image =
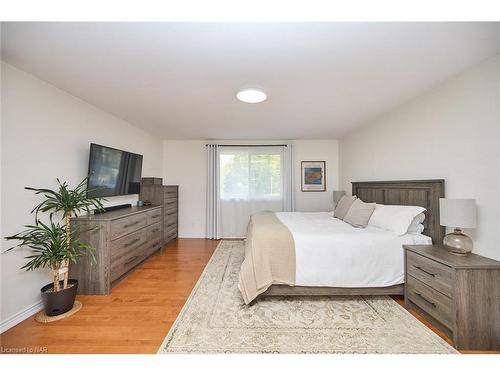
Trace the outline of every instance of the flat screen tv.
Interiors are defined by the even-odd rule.
[[[113,148],[91,143],[90,147],[89,164],[89,172],[88,187],[90,191],[87,197],[107,197],[123,195],[136,194],[140,193],[140,187],[143,155],[133,153]]]

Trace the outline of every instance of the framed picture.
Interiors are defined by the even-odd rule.
[[[301,161],[301,191],[306,192],[326,192],[326,161]]]

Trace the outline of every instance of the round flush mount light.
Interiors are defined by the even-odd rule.
[[[245,103],[249,103],[253,104],[262,102],[266,100],[267,99],[267,95],[263,90],[254,88],[246,88],[248,89],[243,89],[237,92],[236,96],[238,100],[239,100]]]

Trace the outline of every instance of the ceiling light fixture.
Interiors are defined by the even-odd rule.
[[[247,89],[243,89],[237,92],[236,96],[238,100],[243,101],[241,102],[249,103],[253,104],[262,102],[266,100],[267,99],[267,95],[263,90],[254,88],[249,88]]]

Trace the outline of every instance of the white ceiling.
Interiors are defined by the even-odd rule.
[[[2,59],[102,109],[164,138],[177,139],[271,139],[336,138],[474,64],[500,52],[500,23],[290,23],[286,24],[156,23],[2,23]],[[234,98],[240,87],[258,86],[268,93],[268,100],[260,104],[244,104]]]

